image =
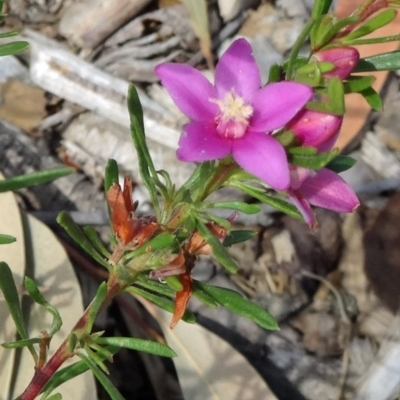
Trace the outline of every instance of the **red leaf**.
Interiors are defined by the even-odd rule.
[[[138,221],[139,220],[132,219],[132,214],[134,210],[134,207],[132,199],[132,183],[129,178],[125,178],[124,183],[124,188],[123,193],[119,184],[115,183],[111,186],[107,193],[107,199],[111,212],[112,223],[114,231],[119,239],[125,244],[129,243],[133,239]]]
[[[175,307],[170,326],[172,330],[185,313],[188,302],[192,294],[192,278],[189,272],[179,275],[179,279],[184,289],[176,293],[175,303]]]

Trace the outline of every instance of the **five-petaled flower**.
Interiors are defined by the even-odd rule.
[[[231,155],[239,166],[277,190],[286,190],[291,182],[287,158],[284,148],[270,133],[284,126],[299,112],[312,97],[312,89],[304,84],[286,81],[271,83],[261,88],[260,72],[253,56],[250,44],[244,39],[235,40],[217,63],[215,74],[215,85],[211,84],[199,71],[188,65],[172,63],[162,64],[156,67],[156,73],[176,104],[191,121],[182,128],[184,132],[179,141],[178,158],[188,162],[200,162],[221,159]]]

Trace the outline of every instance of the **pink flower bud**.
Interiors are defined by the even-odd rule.
[[[327,151],[331,150],[335,143],[339,134],[343,118],[340,116],[319,112],[308,110],[302,110],[285,128],[294,132],[296,138],[300,141],[302,146],[310,146],[315,147],[320,151]]]
[[[349,76],[356,66],[358,62],[360,57],[359,52],[355,48],[351,47],[336,47],[320,51],[313,55],[317,60],[323,62],[328,62],[333,63],[335,67],[330,71],[323,75],[327,78],[331,78],[336,76],[341,79],[345,79]]]

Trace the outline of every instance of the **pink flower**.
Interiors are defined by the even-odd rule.
[[[192,120],[183,127],[184,133],[180,139],[177,155],[182,161],[193,162],[200,162],[219,159],[232,155],[238,165],[251,174],[262,180],[277,190],[284,190],[288,188],[290,181],[288,162],[284,148],[270,133],[288,123],[304,106],[312,96],[312,90],[306,85],[294,82],[281,82],[269,84],[261,88],[260,73],[253,56],[250,44],[245,39],[237,39],[220,58],[215,74],[215,85],[213,85],[197,70],[188,65],[168,63],[157,66],[156,73],[178,107]]]
[[[302,146],[311,146],[317,148],[318,151],[327,151],[333,148],[339,134],[343,118],[342,116],[324,113],[308,110],[303,110],[296,115],[296,116],[285,128],[294,132],[295,136],[300,142]]]
[[[318,171],[313,171],[309,169],[291,165],[290,168],[290,174],[291,178],[290,187],[287,192],[290,199],[300,212],[305,220],[311,227],[316,228],[316,223],[315,216],[310,206],[311,205],[317,206],[339,212],[351,212],[359,206],[359,201],[356,195],[350,186],[336,173],[327,168],[323,168]],[[327,151],[332,150],[341,126],[342,118],[337,116],[311,111],[304,111],[299,117],[292,121],[288,126],[303,145],[315,147],[320,151]]]
[[[301,167],[291,166],[291,184],[288,193],[289,197],[293,203],[298,209],[302,215],[305,221],[310,227],[315,228],[316,224],[315,216],[310,206],[313,205],[339,212],[351,212],[359,206],[359,201],[356,195],[350,186],[336,173],[327,168],[323,168],[315,172]]]
[[[343,80],[347,78],[351,73],[357,65],[360,57],[359,52],[355,48],[351,47],[334,47],[319,52],[313,55],[318,61],[329,62],[334,64],[334,69],[324,74],[325,78],[331,78],[336,76]]]

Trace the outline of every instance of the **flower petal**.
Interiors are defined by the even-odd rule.
[[[313,94],[312,89],[306,85],[294,82],[280,82],[268,84],[256,93],[253,103],[254,112],[250,122],[251,130],[259,132],[270,132],[285,125],[300,111],[311,98]]]
[[[350,186],[336,173],[326,168],[322,168],[314,177],[309,177],[304,181],[299,190],[306,199],[313,205],[339,212],[351,212],[359,206],[359,201],[356,195]]]
[[[225,94],[233,89],[237,95],[243,98],[246,102],[251,103],[256,92],[260,89],[261,83],[260,71],[252,54],[252,49],[250,44],[244,39],[238,39],[233,42],[227,50],[221,57],[216,67],[215,78],[215,85],[220,99],[224,98]]]
[[[289,198],[299,211],[302,215],[304,219],[304,220],[310,227],[311,229],[316,228],[317,224],[314,212],[312,210],[307,200],[305,200],[303,196],[297,191],[290,190],[289,192],[288,190],[288,196]]]
[[[265,182],[273,188],[277,190],[285,190],[288,188],[290,181],[289,168],[286,154],[281,144],[273,137],[263,133],[255,132],[247,132],[243,138],[234,140],[233,143],[232,154],[237,163],[246,171],[257,177]]]
[[[289,165],[290,177],[290,188],[294,190],[298,190],[306,178],[310,175],[311,171],[311,170],[306,168],[293,165]]]
[[[167,90],[175,103],[181,111],[191,119],[197,121],[212,121],[219,111],[218,105],[209,100],[217,98],[217,93],[214,87],[201,72],[188,65],[173,63],[167,63],[156,66],[155,72],[160,79],[163,85]]]
[[[179,142],[179,147],[177,151],[177,156],[180,160],[190,162],[199,162],[220,159],[226,157],[231,153],[232,139],[223,138],[217,134],[215,126],[213,123],[200,122],[191,122],[183,127],[184,132],[181,136]]]

